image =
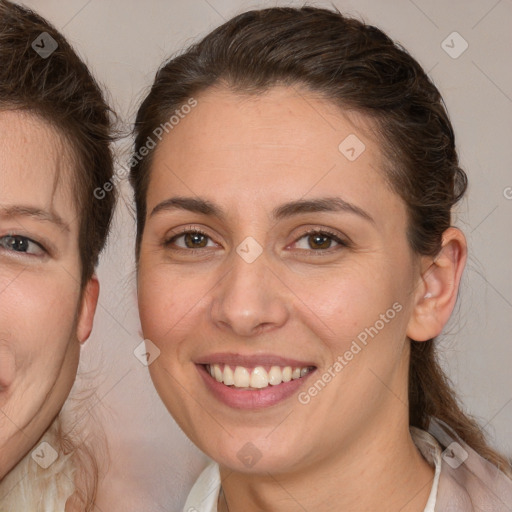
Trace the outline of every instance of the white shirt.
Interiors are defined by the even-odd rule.
[[[221,484],[220,473],[218,464],[212,462],[203,471],[194,485],[187,499],[183,512],[217,512],[217,505]],[[435,512],[436,499],[441,469],[441,458],[442,452],[441,447],[434,437],[427,432],[413,427],[410,428],[412,438],[415,444],[425,459],[435,470],[434,480],[431,490],[424,512]]]

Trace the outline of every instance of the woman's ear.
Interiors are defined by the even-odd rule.
[[[93,321],[99,296],[99,282],[95,274],[93,275],[87,283],[84,289],[77,327],[77,335],[78,341],[82,344],[88,339],[91,333],[93,325]]]
[[[417,341],[426,341],[439,335],[447,322],[453,310],[457,297],[461,276],[465,265],[467,254],[467,244],[464,235],[459,229],[450,227],[443,234],[441,251],[433,258],[425,258],[419,284],[415,292],[415,301],[414,306],[407,330],[407,336],[411,339]]]

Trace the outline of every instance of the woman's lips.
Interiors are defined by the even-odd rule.
[[[206,355],[196,359],[196,364],[211,365],[216,364],[229,365],[234,367],[241,366],[248,368],[253,368],[257,366],[274,366],[311,367],[316,366],[313,361],[300,360],[271,354],[257,354],[247,355],[235,353],[223,352],[219,352]]]
[[[243,356],[231,354],[218,354],[205,358],[209,362],[195,363],[208,389],[221,401],[231,407],[242,409],[255,409],[274,405],[294,394],[304,383],[311,373],[315,371],[316,367],[310,363],[273,356]]]
[[[252,368],[243,366],[238,366],[233,367],[227,364],[212,364],[206,365],[206,369],[215,380],[228,386],[234,386],[235,388],[256,389],[261,389],[270,386],[274,386],[301,378],[308,374],[315,367],[293,367],[288,365],[283,367],[275,365],[266,367],[259,365]]]

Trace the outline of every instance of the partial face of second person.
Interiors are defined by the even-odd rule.
[[[78,245],[79,217],[71,186],[71,175],[74,164],[64,138],[48,123],[33,115],[18,111],[0,111],[1,153],[0,172],[0,478],[4,476],[36,442],[60,410],[74,381],[79,357],[79,342],[85,341],[90,333],[98,291],[97,279],[91,279],[82,291],[81,284],[81,263]]]
[[[341,455],[377,452],[384,435],[386,444],[408,435],[407,387],[408,335],[412,335],[413,309],[424,289],[420,284],[421,260],[412,253],[407,240],[407,214],[403,200],[389,188],[383,173],[383,155],[367,120],[354,114],[350,118],[330,103],[294,88],[276,87],[259,96],[242,96],[221,88],[211,88],[196,98],[198,105],[165,137],[155,151],[147,197],[147,215],[140,253],[138,283],[140,314],[144,335],[162,351],[149,370],[162,400],[189,437],[212,458],[233,470],[286,473],[336,462]],[[364,143],[366,148],[353,162],[338,150],[341,142],[353,133]],[[312,385],[327,374],[325,386],[309,392]],[[301,378],[288,381],[290,372],[303,370]],[[276,381],[267,385],[265,374],[261,366]],[[246,458],[258,459],[255,465],[248,464]]]

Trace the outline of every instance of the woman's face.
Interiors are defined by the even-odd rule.
[[[302,90],[280,87],[258,96],[241,96],[224,89],[211,89],[196,98],[198,105],[167,134],[155,151],[147,197],[147,214],[139,261],[138,292],[143,333],[161,352],[150,366],[151,377],[163,401],[186,434],[206,453],[225,466],[241,471],[295,471],[346,451],[359,438],[371,438],[370,433],[407,416],[408,324],[415,299],[419,268],[406,239],[406,210],[402,200],[389,188],[383,176],[383,158],[367,121],[353,115],[354,124],[332,105]]]
[[[80,271],[81,267],[78,246],[78,219],[69,181],[70,170],[73,165],[60,136],[49,124],[32,115],[15,111],[1,111],[0,116],[0,151],[2,155],[0,162],[0,414],[0,478],[6,474],[36,442],[61,408],[75,378],[79,354],[79,341],[85,340],[90,331],[95,302],[96,280],[91,280],[86,287],[81,305]]]

